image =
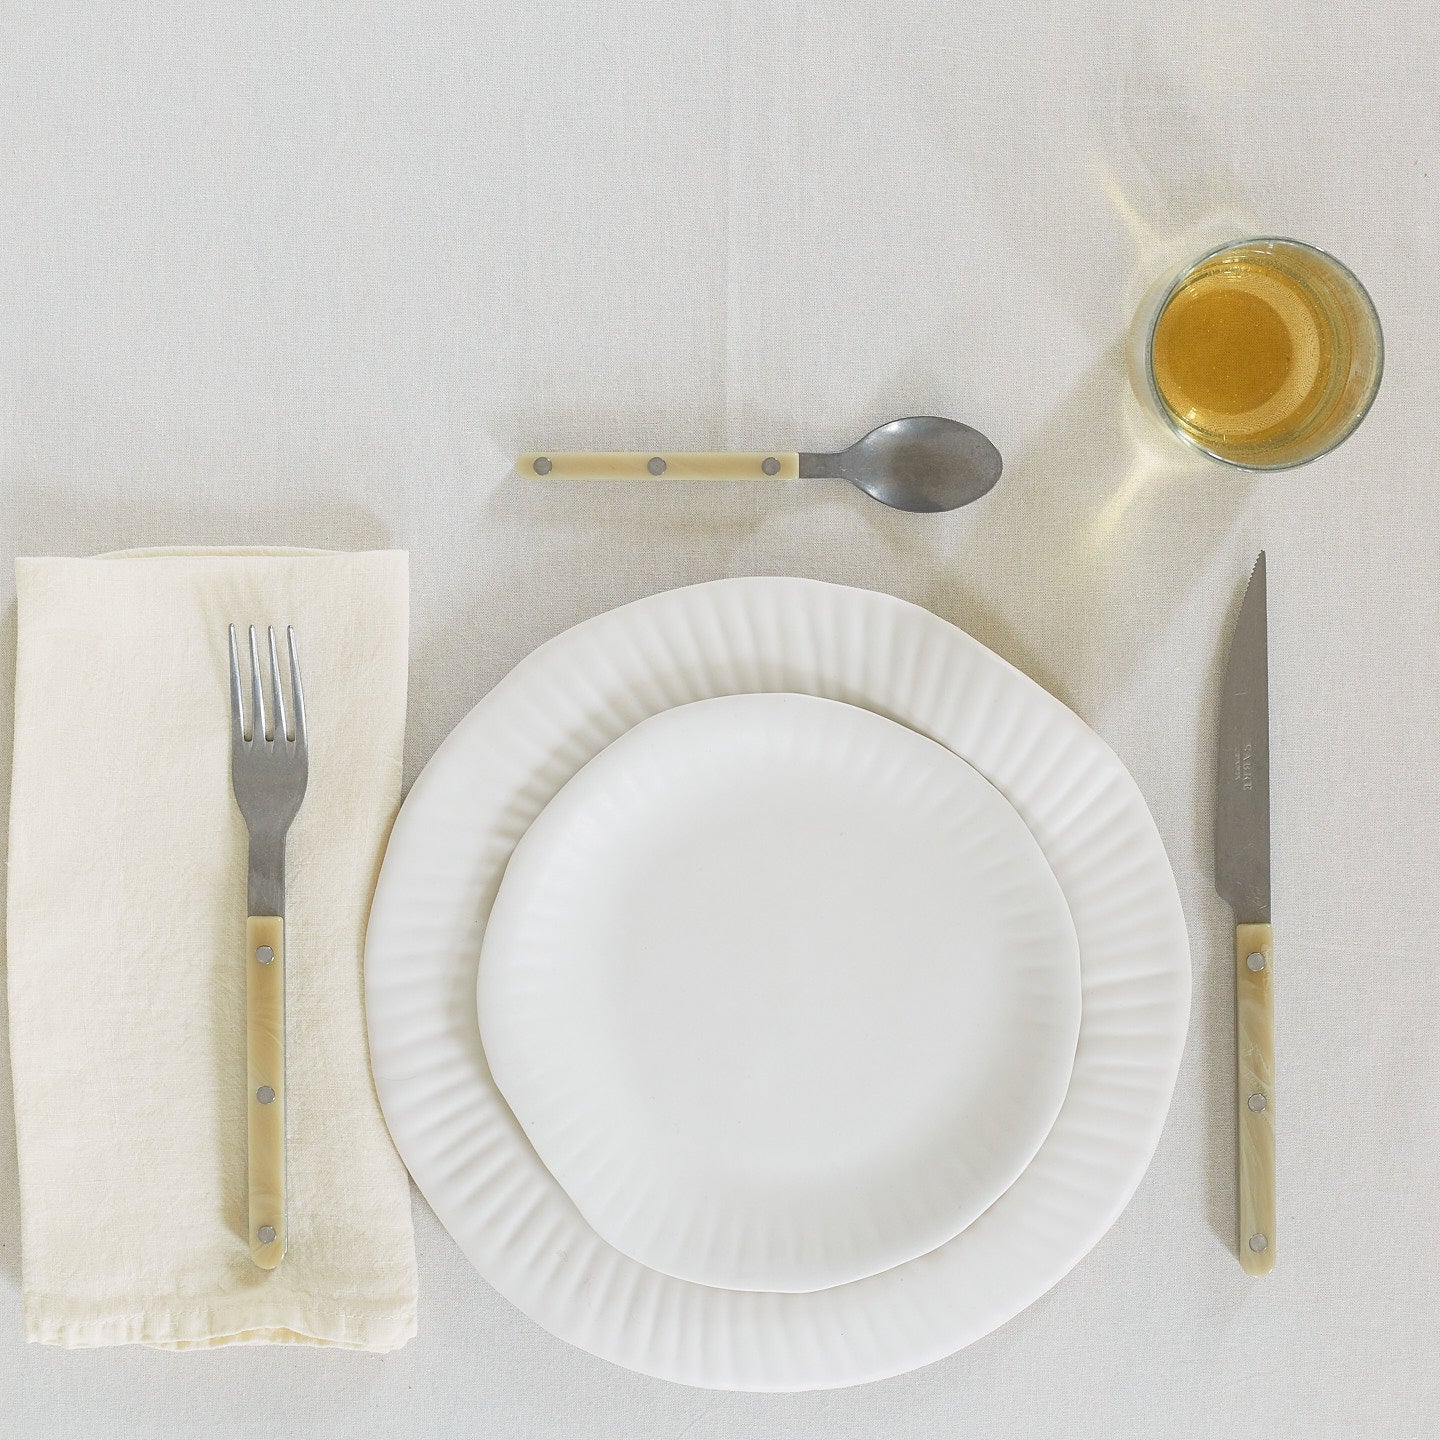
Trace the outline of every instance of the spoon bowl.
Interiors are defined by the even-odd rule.
[[[964,506],[990,492],[1001,476],[1003,461],[997,449],[982,433],[963,423],[939,417],[919,416],[894,420],[874,429],[846,449],[832,454],[800,454],[799,475],[803,478],[843,478],[889,507],[914,512],[943,512]]]

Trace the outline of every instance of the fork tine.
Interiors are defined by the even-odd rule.
[[[268,628],[268,649],[271,683],[275,715],[274,726],[275,740],[280,743],[288,742],[290,738],[278,660],[274,626]]]
[[[253,715],[252,720],[252,739],[258,741],[270,739],[270,734],[265,706],[256,630],[252,624],[249,628],[249,645],[251,662],[252,696]]]
[[[232,740],[237,743],[245,743],[245,716],[235,627],[233,623],[229,627],[230,692],[232,715]]]
[[[286,626],[291,678],[292,702],[294,717],[295,742],[302,749],[307,748],[308,744],[302,685],[295,638],[293,627]]]

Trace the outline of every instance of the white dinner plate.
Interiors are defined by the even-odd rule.
[[[418,1186],[466,1256],[503,1295],[558,1336],[621,1365],[673,1380],[726,1389],[793,1390],[850,1384],[895,1374],[945,1356],[991,1331],[1057,1283],[1116,1221],[1157,1145],[1183,1049],[1190,991],[1188,942],[1173,875],[1143,798],[1117,757],[1071,711],[968,635],[924,610],[888,596],[794,578],[723,580],[658,595],[584,622],[533,652],[460,722],[420,775],[397,818],[372,905],[365,960],[372,1071],[392,1135]],[[530,824],[567,781],[606,746],[650,715],[714,695],[773,692],[810,693],[881,713],[955,751],[1004,794],[1036,838],[1068,902],[1081,953],[1081,1028],[1070,1085],[1054,1125],[1024,1173],[972,1225],[927,1254],[867,1278],[817,1291],[782,1293],[704,1287],[643,1266],[599,1238],[537,1155],[494,1083],[479,1034],[475,986],[485,926],[508,860]]]
[[[516,846],[486,928],[479,970],[479,1029],[495,1081],[541,1158],[600,1237],[645,1266],[709,1286],[800,1292],[849,1282],[908,1261],[955,1236],[1017,1179],[1051,1127],[1068,1087],[1081,1015],[1078,946],[1066,901],[1035,840],[1008,802],[969,765],[933,740],[863,709],[806,695],[734,695],[683,705],[641,722],[592,759],[552,800]]]

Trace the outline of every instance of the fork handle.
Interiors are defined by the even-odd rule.
[[[285,1035],[284,922],[279,916],[252,916],[247,919],[247,956],[248,1212],[250,1253],[255,1264],[262,1269],[275,1269],[287,1249],[285,1198],[286,1160],[285,1115]]]

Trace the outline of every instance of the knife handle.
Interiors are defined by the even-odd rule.
[[[695,480],[796,479],[800,470],[798,453],[777,451],[748,453],[709,452],[681,453],[660,451],[601,453],[563,452],[528,453],[517,458],[516,469],[521,476],[571,480],[618,479],[651,481],[663,479]]]
[[[1237,987],[1237,1125],[1239,1256],[1242,1267],[1249,1275],[1265,1275],[1274,1268],[1276,1203],[1275,1170],[1273,962],[1273,934],[1270,924],[1241,924],[1236,926]]]
[[[284,921],[277,916],[252,916],[247,919],[246,987],[247,1009],[248,1216],[250,1253],[255,1264],[262,1269],[275,1269],[287,1249],[285,1202],[286,1156],[285,1117],[285,1032]]]

